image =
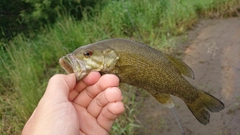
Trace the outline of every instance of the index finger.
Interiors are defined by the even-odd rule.
[[[110,87],[117,87],[119,84],[119,79],[116,75],[110,74],[106,74],[102,76],[101,76],[99,80],[93,85],[86,87],[85,87],[84,91],[83,91],[74,99],[74,103],[75,103],[83,107],[87,107],[93,99],[94,98],[100,93]]]
[[[88,75],[78,82],[74,88],[69,94],[69,101],[73,101],[77,96],[80,93],[88,86],[90,86],[96,83],[101,76],[99,72],[90,72]]]
[[[57,74],[53,76],[49,79],[48,85],[44,94],[42,100],[51,101],[51,102],[55,101],[59,102],[59,100],[68,100],[69,91],[73,89],[75,87],[76,83],[74,74],[65,75],[61,74]],[[48,100],[51,99],[53,100]]]

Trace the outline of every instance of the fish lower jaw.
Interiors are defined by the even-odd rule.
[[[72,64],[73,70],[75,74],[77,82],[78,81],[79,81],[86,76],[89,72],[89,69],[88,71],[86,65],[84,61],[75,59]]]
[[[83,78],[89,73],[86,72],[75,72],[75,76],[77,81],[79,81]]]

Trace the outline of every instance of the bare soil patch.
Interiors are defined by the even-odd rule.
[[[189,65],[193,70],[195,74],[195,80],[190,80],[194,86],[207,92],[221,100],[225,104],[225,108],[223,111],[216,113],[211,113],[210,123],[206,125],[203,125],[198,122],[181,99],[174,97],[173,98],[176,104],[174,108],[177,115],[182,125],[186,135],[240,135],[240,17],[235,18],[220,19],[214,20],[204,20],[200,21],[194,30],[188,32],[189,40],[181,47],[185,48],[183,53],[184,53],[183,61]],[[140,113],[137,117],[143,127],[138,129],[138,135],[181,135],[181,132],[171,110],[164,107],[151,96],[147,96],[144,100],[143,106],[139,109]]]

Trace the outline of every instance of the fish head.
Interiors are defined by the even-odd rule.
[[[90,44],[85,46],[80,47],[71,53],[68,54],[59,59],[59,62],[62,68],[68,73],[75,73],[77,81],[81,80],[84,77],[90,72],[93,71],[99,71],[107,73],[115,68],[115,66],[119,58],[117,54],[113,49],[106,47],[101,46],[101,45]]]

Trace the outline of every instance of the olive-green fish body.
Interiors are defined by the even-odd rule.
[[[164,104],[168,107],[173,107],[173,103],[171,99],[169,94],[176,96],[182,99],[186,104],[198,121],[204,124],[209,123],[210,115],[208,111],[217,112],[223,109],[224,107],[223,103],[214,97],[201,90],[199,90],[192,86],[182,75],[187,77],[194,78],[194,75],[192,71],[185,63],[178,59],[172,56],[163,53],[155,49],[143,44],[138,43],[133,41],[122,39],[112,39],[98,42],[81,47],[75,50],[71,55],[77,59],[77,60],[84,61],[86,69],[84,75],[79,78],[80,79],[84,76],[91,71],[98,71],[102,73],[102,74],[109,73],[115,74],[119,77],[121,82],[125,83],[142,88],[146,90],[154,96],[159,102]],[[70,62],[74,59],[68,58]],[[68,67],[75,64],[70,64],[66,67]],[[65,61],[63,57],[60,61]],[[75,71],[73,65],[73,71]],[[78,70],[80,72],[84,72],[82,71]]]

